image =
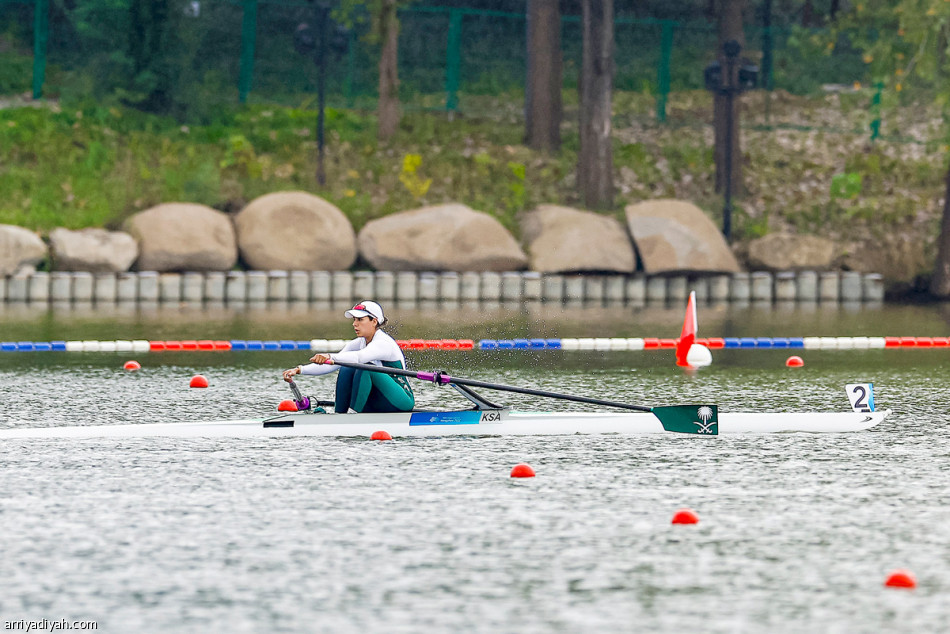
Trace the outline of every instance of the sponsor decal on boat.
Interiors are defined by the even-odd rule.
[[[474,411],[440,412],[418,412],[411,415],[409,422],[410,426],[443,425],[456,425],[479,424],[483,412]]]

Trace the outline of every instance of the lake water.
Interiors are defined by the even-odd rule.
[[[690,376],[673,366],[671,352],[478,351],[413,353],[409,360],[418,369],[445,369],[458,376],[651,405],[710,400],[726,411],[846,411],[845,382],[874,381],[877,406],[895,411],[880,427],[857,434],[789,434],[707,437],[663,435],[414,439],[382,443],[331,438],[0,440],[0,621],[93,620],[103,632],[420,632],[585,632],[592,631],[815,632],[944,631],[950,621],[950,448],[946,423],[950,402],[950,349],[932,350],[799,351],[806,367],[784,368],[787,351],[714,351],[714,365]],[[144,353],[137,374],[121,370],[128,355],[89,353],[0,353],[0,426],[139,423],[262,417],[289,395],[278,371],[301,362],[300,352]],[[349,324],[331,307],[227,310],[190,308],[103,312],[6,306],[0,313],[2,340],[265,338],[349,337]],[[683,308],[480,307],[392,309],[399,337],[678,336]],[[700,336],[947,336],[945,307],[816,308],[699,307]],[[417,383],[418,405],[463,404],[446,389]],[[895,567],[913,570],[920,586],[910,591],[883,588],[884,578]],[[496,399],[517,407],[573,409],[577,405],[495,393]],[[701,518],[697,526],[671,526],[671,517],[680,506],[693,508]],[[307,394],[330,394],[333,378],[302,379]],[[508,473],[520,461],[533,465],[537,478],[515,481]],[[197,371],[211,380],[206,391],[186,387]]]

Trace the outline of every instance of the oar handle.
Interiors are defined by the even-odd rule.
[[[334,359],[333,363],[340,366],[393,375],[405,376],[441,384],[454,384],[523,394],[619,408],[636,411],[649,412],[653,411],[651,407],[644,406],[546,391],[485,382],[469,379],[452,377],[447,374],[439,372],[419,372],[368,364],[339,361]]]

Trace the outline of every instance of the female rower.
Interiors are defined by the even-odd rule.
[[[356,369],[334,365],[334,359],[344,362],[370,364],[393,368],[406,369],[405,357],[395,340],[380,328],[387,322],[379,303],[364,300],[345,312],[345,316],[353,320],[353,326],[357,337],[346,344],[340,352],[331,354],[317,353],[310,360],[310,364],[283,371],[283,379],[289,383],[294,375],[320,375],[339,370],[336,384],[334,409],[336,413],[345,413],[350,409],[359,412],[400,412],[411,411],[414,406],[414,395],[406,377]]]

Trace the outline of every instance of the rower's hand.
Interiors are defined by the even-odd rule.
[[[288,369],[283,372],[283,379],[288,383],[293,381],[293,377],[301,372],[300,367],[296,367],[294,368]]]
[[[317,364],[334,364],[329,354],[319,353],[310,358],[310,362]]]

